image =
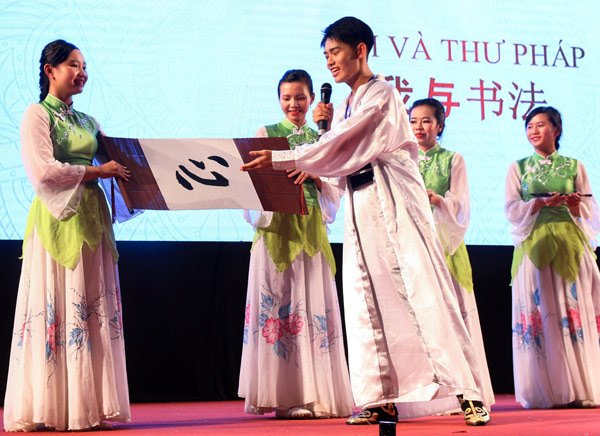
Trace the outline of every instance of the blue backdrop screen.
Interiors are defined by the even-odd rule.
[[[503,213],[505,175],[511,162],[532,153],[524,132],[523,117],[534,105],[553,105],[563,113],[564,126],[561,153],[584,161],[596,193],[600,192],[600,151],[597,146],[600,86],[598,79],[600,38],[596,28],[600,18],[595,1],[564,2],[480,1],[446,2],[349,1],[257,2],[221,0],[158,2],[148,0],[55,2],[22,0],[5,3],[0,7],[0,239],[22,239],[33,192],[24,171],[20,156],[19,125],[25,107],[38,99],[38,60],[44,44],[61,37],[78,46],[87,60],[89,79],[83,93],[74,98],[76,108],[95,117],[109,136],[150,138],[173,137],[250,137],[263,125],[278,122],[283,116],[278,104],[276,86],[284,70],[303,67],[312,75],[317,91],[323,81],[334,83],[326,67],[320,43],[323,28],[344,15],[355,15],[369,24],[376,34],[376,45],[369,60],[373,71],[384,74],[399,91],[408,107],[416,99],[432,96],[447,104],[449,115],[442,146],[462,153],[466,160],[471,194],[471,224],[465,240],[469,244],[510,245],[509,227]],[[148,212],[114,229],[118,240],[251,241],[253,231],[238,210]],[[331,241],[342,242],[343,216],[341,211],[331,229]],[[347,86],[334,84],[332,101],[338,105],[349,92]]]

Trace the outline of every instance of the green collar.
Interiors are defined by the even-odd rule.
[[[304,126],[297,126],[286,118],[285,117],[281,124],[285,125],[283,126],[290,129],[294,131],[303,130],[304,132],[307,126],[306,122],[302,125]]]
[[[44,98],[44,103],[45,103],[52,108],[60,111],[61,110],[67,110],[72,109],[72,106],[73,105],[69,106],[62,101],[56,97],[49,93],[48,93],[45,99]]]
[[[545,160],[554,161],[559,158],[558,152],[556,151],[555,150],[552,154],[547,157],[545,157],[541,155],[534,151],[533,158],[536,161]]]
[[[441,151],[442,149],[438,142],[434,146],[425,152],[419,149],[418,153],[421,155],[430,156],[435,154]]]

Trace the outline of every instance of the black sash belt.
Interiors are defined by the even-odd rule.
[[[352,188],[354,190],[360,187],[373,181],[374,176],[373,169],[372,165],[369,163],[352,175],[348,176],[348,182]]]

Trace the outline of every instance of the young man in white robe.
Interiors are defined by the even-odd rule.
[[[332,127],[318,142],[288,151],[263,150],[251,153],[258,157],[242,166],[242,171],[270,167],[277,169],[297,169],[322,176],[337,178],[340,195],[346,192],[343,274],[344,302],[352,389],[356,406],[363,410],[349,419],[347,424],[365,424],[398,420],[398,416],[415,417],[450,410],[460,402],[468,425],[485,425],[491,418],[481,402],[476,358],[453,291],[442,248],[437,237],[423,180],[419,173],[417,144],[410,127],[406,111],[399,94],[381,75],[374,76],[366,61],[374,42],[373,33],[367,24],[353,17],[345,17],[326,27],[322,43],[327,65],[337,83],[347,83],[352,92],[333,116],[332,105],[319,104],[313,113],[314,121],[329,120]]]

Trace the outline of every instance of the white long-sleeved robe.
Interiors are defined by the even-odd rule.
[[[481,399],[469,362],[472,358],[474,351],[460,313],[440,243],[437,237],[425,188],[417,167],[417,145],[409,126],[406,110],[397,92],[380,75],[359,88],[350,106],[351,117],[344,119],[347,102],[335,112],[332,130],[324,135],[318,143],[297,148],[291,151],[273,152],[273,166],[277,169],[295,168],[327,177],[340,177],[340,189],[346,189],[347,194],[344,245],[344,302],[348,341],[351,380],[356,406],[367,407],[392,402],[441,401],[438,411],[447,410],[457,394],[473,399]],[[374,182],[353,190],[346,183],[346,176],[360,169],[371,162],[374,172]],[[422,414],[436,411],[429,407]]]

